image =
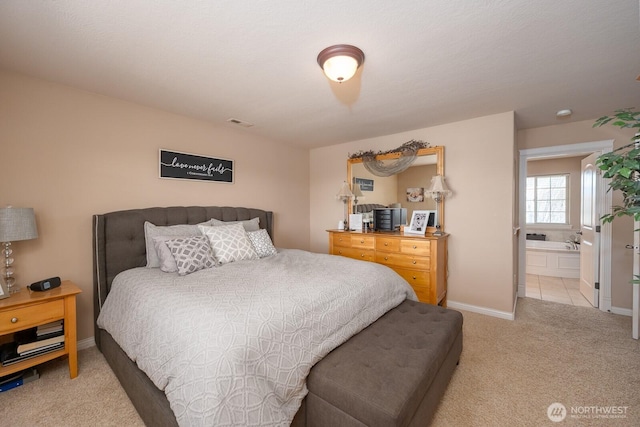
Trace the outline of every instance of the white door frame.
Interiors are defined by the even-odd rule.
[[[613,150],[613,140],[598,141],[537,148],[520,150],[519,173],[519,181],[518,185],[519,191],[519,226],[521,230],[526,230],[526,194],[527,160],[536,158],[566,155],[574,155],[609,152]],[[601,224],[600,241],[600,267],[599,282],[600,286],[599,299],[599,310],[604,311],[611,311],[611,252],[612,230],[611,223]],[[518,240],[518,297],[526,297],[526,232],[520,232]],[[602,174],[598,174],[598,191],[596,203],[599,215],[610,211],[612,204],[612,192],[608,190],[608,180],[603,179]]]

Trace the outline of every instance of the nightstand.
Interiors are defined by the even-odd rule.
[[[10,339],[13,333],[62,319],[64,320],[65,343],[64,348],[7,366],[0,366],[0,377],[5,376],[62,356],[68,355],[70,378],[75,378],[78,372],[77,353],[76,308],[76,295],[82,291],[71,281],[63,281],[61,285],[57,288],[42,292],[31,291],[25,287],[8,298],[0,300],[0,339]]]

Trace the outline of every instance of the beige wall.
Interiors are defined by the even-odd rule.
[[[333,229],[342,215],[342,204],[334,197],[345,177],[348,154],[361,150],[388,150],[412,139],[420,139],[428,142],[433,146],[445,146],[445,176],[454,196],[446,201],[445,231],[451,234],[449,240],[449,301],[506,313],[512,313],[514,300],[514,277],[512,233],[514,197],[514,113],[508,112],[460,122],[311,150],[310,166],[311,250],[325,253],[329,250],[326,229]]]
[[[614,139],[614,148],[628,144],[633,134],[633,130],[629,129],[622,130],[616,127],[607,125],[603,127],[593,128],[593,120],[578,122],[532,129],[518,131],[517,137],[519,149],[528,149],[580,143],[609,140]],[[631,218],[623,217],[615,220],[612,224],[612,282],[611,286],[612,296],[612,308],[631,310],[632,290],[629,282],[632,278],[633,251],[625,248],[626,244],[633,244],[633,222]],[[622,195],[618,192],[613,193],[613,205],[622,203]]]
[[[34,207],[39,231],[39,239],[14,243],[18,283],[23,285],[52,276],[73,280],[83,289],[78,305],[78,337],[84,339],[93,336],[91,223],[93,214],[131,208],[180,205],[218,205],[254,207],[274,211],[276,246],[309,249],[309,151],[251,136],[249,131],[228,127],[217,127],[209,123],[10,73],[0,73],[0,137],[2,164],[0,171],[0,206]],[[158,179],[158,149],[163,148],[235,160],[235,184]]]

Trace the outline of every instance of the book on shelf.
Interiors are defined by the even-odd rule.
[[[15,333],[13,339],[18,345],[18,352],[26,351],[55,342],[60,342],[61,338],[59,337],[64,337],[64,330],[38,335],[36,327],[20,331]]]
[[[46,324],[37,326],[36,329],[36,336],[42,336],[47,335],[58,332],[63,331],[63,320],[60,320],[52,322]]]
[[[22,355],[24,353],[48,347],[53,344],[64,343],[64,336],[63,334],[56,336],[44,339],[39,339],[35,341],[30,341],[22,343],[18,340],[17,350],[16,348],[17,353]]]
[[[10,343],[7,343],[0,346],[0,361],[3,366],[7,366],[54,351],[64,349],[64,342],[55,343],[41,348],[39,348],[22,355],[17,352],[17,345],[14,341]]]

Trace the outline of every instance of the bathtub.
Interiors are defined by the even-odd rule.
[[[557,277],[572,278],[580,278],[580,253],[579,249],[570,249],[570,244],[562,242],[546,241],[526,240],[526,274],[533,274]]]

